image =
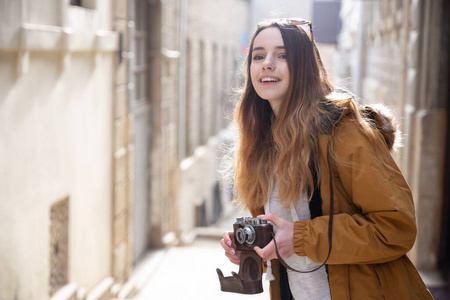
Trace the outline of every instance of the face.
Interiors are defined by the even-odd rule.
[[[284,44],[280,30],[275,27],[268,27],[259,33],[254,40],[250,69],[251,81],[258,95],[263,99],[268,100],[275,114],[279,106],[287,95],[290,76],[285,51]]]

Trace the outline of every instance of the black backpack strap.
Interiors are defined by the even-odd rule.
[[[320,188],[318,181],[317,175],[314,168],[310,168],[313,177],[314,189],[312,197],[310,202],[309,203],[309,208],[311,216],[311,219],[314,219],[316,217],[321,216],[323,215],[322,208],[322,204],[323,202],[321,197]]]
[[[289,283],[287,271],[285,267],[281,264],[280,265],[280,283],[281,299],[284,300],[294,300],[293,296],[291,292]]]

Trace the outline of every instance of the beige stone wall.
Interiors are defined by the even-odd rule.
[[[114,58],[113,87],[113,126],[112,130],[113,140],[112,156],[113,160],[112,229],[112,275],[117,283],[124,283],[128,278],[131,272],[133,260],[133,237],[130,233],[132,230],[132,188],[133,186],[132,153],[133,148],[131,142],[131,118],[129,110],[129,96],[128,86],[129,80],[128,75],[129,61],[128,57],[129,45],[128,0],[114,0],[111,7],[113,19],[113,30],[121,36],[118,47],[121,52],[116,54]]]
[[[151,239],[153,247],[162,246],[162,237],[175,230],[177,218],[176,203],[177,187],[176,189],[177,175],[177,132],[178,64],[179,53],[178,49],[179,7],[179,1],[170,0],[153,7],[151,22],[155,22],[153,27],[159,30],[153,33],[150,46],[151,52],[150,73],[150,99],[152,107],[152,116],[151,185],[151,196],[150,219],[152,228]]]
[[[393,108],[399,120],[404,145],[395,156],[413,192],[416,208],[418,232],[416,243],[410,254],[417,266],[422,269],[436,269],[439,248],[444,171],[446,114],[445,109],[445,95],[439,93],[445,89],[440,86],[440,68],[438,59],[446,49],[441,49],[442,26],[441,1],[398,0],[396,1],[376,1],[353,3],[349,1],[342,1],[343,30],[339,42],[341,63],[336,67],[341,77],[352,76],[349,87],[358,93],[366,103],[384,103]]]
[[[442,14],[442,0],[432,1],[411,1],[410,9],[411,13],[410,24],[411,28],[409,48],[411,52],[410,60],[416,59],[415,69],[410,68],[408,72],[406,89],[411,93],[411,97],[405,101],[407,110],[410,121],[410,142],[407,151],[408,155],[409,177],[415,198],[417,215],[418,235],[415,247],[416,261],[419,268],[433,270],[438,268],[438,258],[441,236],[441,224],[443,201],[443,181],[444,177],[447,117],[446,104],[448,95],[444,93],[448,78],[441,78],[442,69],[449,66],[441,65],[439,59],[444,53],[448,53],[448,49],[441,49],[441,43],[443,23]],[[413,18],[420,15],[419,22]],[[417,45],[418,49],[413,48]]]
[[[128,22],[130,0],[83,0],[85,7],[77,7],[55,0],[45,2],[0,0],[0,73],[2,80],[0,87],[0,156],[1,170],[0,227],[12,229],[0,231],[0,268],[0,299],[46,299],[57,290],[52,299],[74,299],[77,292],[79,298],[100,299],[112,297],[111,286],[116,291],[133,291],[133,282],[128,281],[133,268],[133,198],[134,174],[133,116],[130,110],[130,68],[133,22]],[[230,140],[226,127],[235,98],[232,88],[237,87],[242,59],[240,35],[247,33],[248,0],[221,1],[193,0],[188,2],[186,23],[182,24],[183,0],[150,1],[149,74],[148,84],[151,107],[150,197],[149,202],[150,247],[163,246],[163,238],[175,233],[180,237],[198,225],[198,208],[203,205],[208,225],[214,222],[213,190],[220,182],[223,205],[229,204],[229,194],[217,171],[222,142]],[[67,274],[54,281],[64,287],[49,288],[52,265],[60,266]],[[185,95],[187,111],[179,109]]]
[[[0,128],[0,182],[0,229],[0,299],[49,299],[50,258],[58,254],[58,250],[51,247],[51,234],[67,234],[68,244],[68,270],[60,270],[67,273],[68,279],[89,291],[103,279],[110,276],[111,267],[112,161],[112,88],[113,60],[118,39],[116,34],[110,30],[110,1],[97,1],[97,9],[90,10],[80,7],[72,7],[68,3],[54,0],[41,3],[34,1],[0,1]],[[68,229],[50,231],[51,206],[64,198],[68,201]]]

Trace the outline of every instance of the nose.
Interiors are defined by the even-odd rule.
[[[273,61],[273,59],[272,57],[268,55],[264,60],[264,61],[262,65],[263,69],[266,70],[273,70],[275,69],[275,65]]]

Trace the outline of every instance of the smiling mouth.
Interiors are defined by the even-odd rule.
[[[268,77],[265,77],[261,79],[260,82],[279,82],[280,80],[280,79]]]

